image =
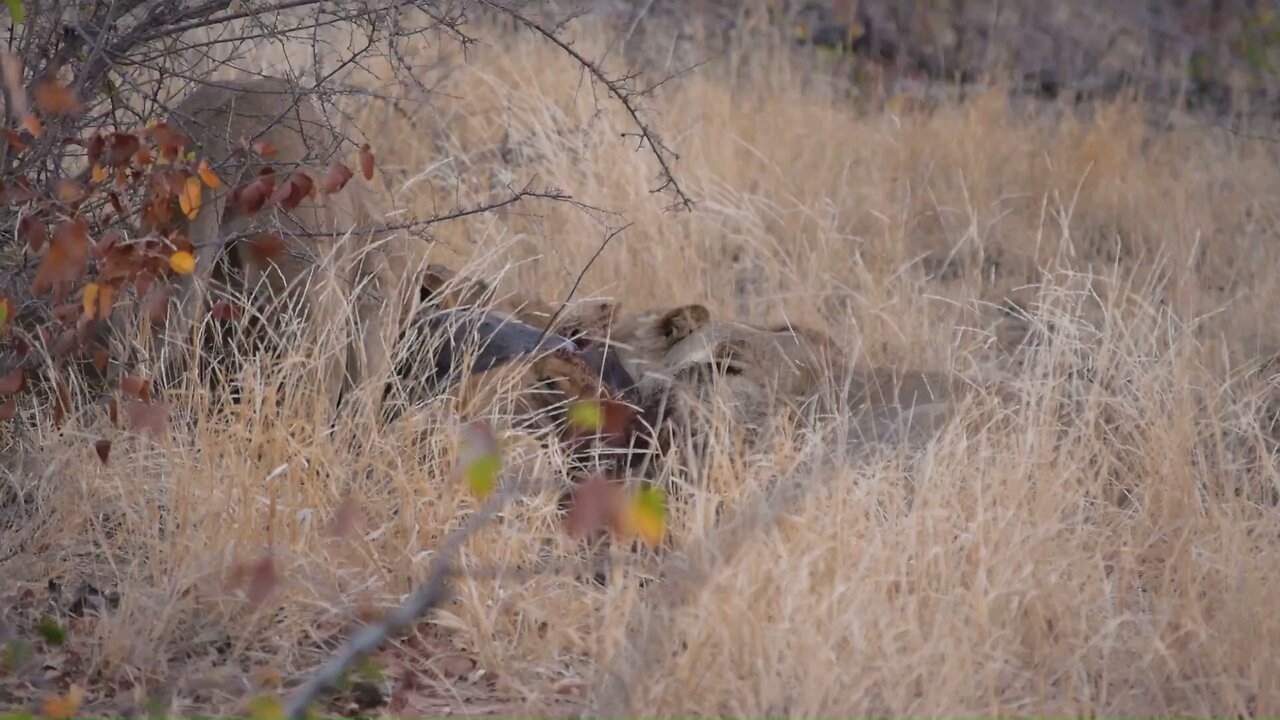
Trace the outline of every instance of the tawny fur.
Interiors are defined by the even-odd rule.
[[[194,327],[206,315],[214,288],[238,294],[250,289],[269,300],[291,303],[305,315],[305,340],[319,342],[322,334],[341,333],[346,353],[327,353],[318,372],[307,375],[330,412],[341,397],[363,383],[377,391],[389,368],[389,346],[402,321],[416,255],[408,238],[370,232],[376,226],[367,209],[367,186],[358,174],[337,194],[306,199],[288,214],[272,204],[251,218],[227,205],[229,190],[254,180],[265,165],[275,169],[277,187],[300,167],[309,170],[318,183],[332,162],[351,161],[352,146],[344,152],[338,136],[302,90],[284,79],[270,77],[209,83],[189,94],[174,110],[170,124],[191,138],[190,148],[216,168],[223,184],[216,191],[205,186],[199,212],[187,232],[196,249],[196,271],[176,282],[162,344],[165,373],[171,379],[189,367]],[[244,263],[251,234],[259,231],[276,233],[284,239],[288,252],[263,274]],[[262,140],[276,149],[268,159],[235,152],[241,140]],[[225,247],[232,266],[228,277],[215,277],[214,269]],[[267,311],[268,323],[279,311]]]

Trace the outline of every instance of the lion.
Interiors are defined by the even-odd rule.
[[[728,408],[735,424],[758,428],[781,412],[792,416],[846,414],[852,421],[852,430],[860,441],[876,443],[920,442],[943,425],[962,398],[979,386],[952,373],[850,363],[850,354],[833,338],[821,330],[788,324],[760,325],[714,317],[704,304],[688,304],[625,316],[616,305],[608,315],[618,320],[592,339],[609,347],[636,380],[639,403],[668,428],[663,443],[672,441],[672,433],[693,431],[697,414],[705,414],[711,402]]]
[[[289,212],[270,202],[252,217],[228,199],[234,191],[257,179],[266,168],[274,168],[276,185],[286,183],[295,170],[306,167],[318,184],[330,164],[341,160],[339,135],[327,125],[323,114],[294,83],[277,76],[210,82],[190,93],[173,109],[170,125],[190,139],[187,148],[208,162],[220,176],[221,186],[216,190],[205,185],[197,214],[186,229],[195,250],[195,272],[175,281],[159,347],[159,368],[170,383],[190,366],[193,330],[209,309],[211,295],[226,294],[255,297],[261,333],[278,336],[290,315],[297,316],[301,342],[317,343],[327,334],[338,333],[342,352],[323,357],[319,372],[307,375],[329,414],[367,380],[376,380],[390,372],[390,349],[412,290],[415,257],[401,235],[375,231],[368,205],[368,186],[355,178],[337,193],[305,198]],[[283,248],[262,263],[257,233],[274,233],[282,242]],[[243,152],[246,143],[262,152]]]

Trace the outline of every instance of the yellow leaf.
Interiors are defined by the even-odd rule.
[[[622,523],[625,534],[631,536],[637,536],[650,547],[660,546],[665,533],[665,495],[661,489],[650,486],[644,486],[637,491],[627,504],[623,512]]]
[[[502,468],[501,444],[484,422],[476,422],[463,427],[459,469],[472,494],[482,500],[490,495],[493,491]]]
[[[249,704],[249,716],[255,720],[279,720],[284,717],[283,710],[279,701],[273,697],[265,696],[261,696],[253,699]]]
[[[101,288],[96,282],[90,282],[85,285],[83,293],[83,303],[84,317],[91,318],[95,316],[99,295]]]
[[[109,173],[101,164],[95,163],[92,169],[91,181],[95,183],[104,181],[109,178]]]
[[[577,401],[570,405],[567,414],[568,421],[572,427],[581,431],[598,432],[604,423],[603,412],[599,403],[590,401]]]
[[[191,220],[195,219],[200,209],[202,189],[200,179],[195,177],[188,177],[184,186],[184,192],[180,195],[179,200],[180,207],[186,216]]]
[[[45,700],[43,704],[43,715],[47,718],[62,720],[67,720],[74,717],[79,708],[84,696],[84,690],[76,685],[72,685],[65,696],[56,696]]]
[[[190,252],[184,251],[178,251],[171,255],[169,261],[171,269],[176,273],[180,275],[188,275],[194,272],[196,264],[196,260]]]
[[[213,189],[220,187],[221,183],[219,178],[208,164],[207,159],[202,159],[199,164],[197,171],[200,177],[206,185]]]

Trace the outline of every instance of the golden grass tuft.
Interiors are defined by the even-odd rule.
[[[1083,118],[1010,106],[998,90],[929,110],[866,114],[806,79],[796,58],[764,46],[671,83],[653,103],[664,135],[681,155],[677,176],[700,203],[692,214],[663,214],[651,158],[620,137],[626,119],[587,90],[578,71],[546,44],[520,33],[458,56],[432,49],[444,80],[437,95],[406,118],[370,101],[355,118],[376,139],[388,209],[423,213],[494,197],[534,176],[634,222],[589,271],[580,296],[613,295],[633,310],[695,300],[743,321],[814,323],[841,337],[865,362],[973,372],[998,369],[1023,395],[1019,408],[1005,411],[979,399],[925,449],[855,454],[838,418],[813,431],[783,428],[747,451],[721,420],[704,463],[673,472],[686,488],[673,512],[674,549],[660,559],[618,556],[607,588],[579,582],[588,554],[565,539],[554,518],[565,459],[517,436],[508,443],[513,477],[541,487],[468,543],[456,596],[434,619],[375,658],[398,691],[385,715],[515,712],[663,715],[1280,714],[1280,625],[1269,603],[1280,591],[1275,412],[1279,389],[1258,362],[1279,350],[1280,155],[1273,144],[1242,139],[1177,116],[1155,131],[1135,103],[1103,103]],[[164,447],[117,439],[109,466],[98,462],[91,441],[107,431],[105,418],[75,419],[8,453],[0,513],[0,567],[8,591],[85,581],[120,592],[119,609],[71,628],[91,710],[120,711],[159,696],[170,713],[232,714],[318,665],[362,615],[395,604],[474,504],[450,475],[458,428],[467,421],[439,402],[387,427],[350,415],[330,434],[302,404],[275,406],[270,388],[309,370],[303,355],[277,368],[247,367],[245,403],[232,409],[196,393],[174,411],[193,424]],[[500,285],[561,297],[606,233],[600,218],[566,206],[535,203],[435,229],[430,259],[501,277]],[[1028,301],[1030,348],[1011,358],[995,344],[992,303],[1012,293]],[[271,551],[281,583],[260,607],[251,607],[232,574]],[[353,536],[334,540],[325,529],[349,495],[361,515]],[[603,48],[584,32],[582,50]]]

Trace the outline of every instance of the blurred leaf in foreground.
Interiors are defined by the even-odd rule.
[[[497,480],[502,468],[501,446],[486,423],[474,422],[464,427],[461,434],[461,448],[458,468],[472,494],[482,500],[488,497],[497,485]]]

